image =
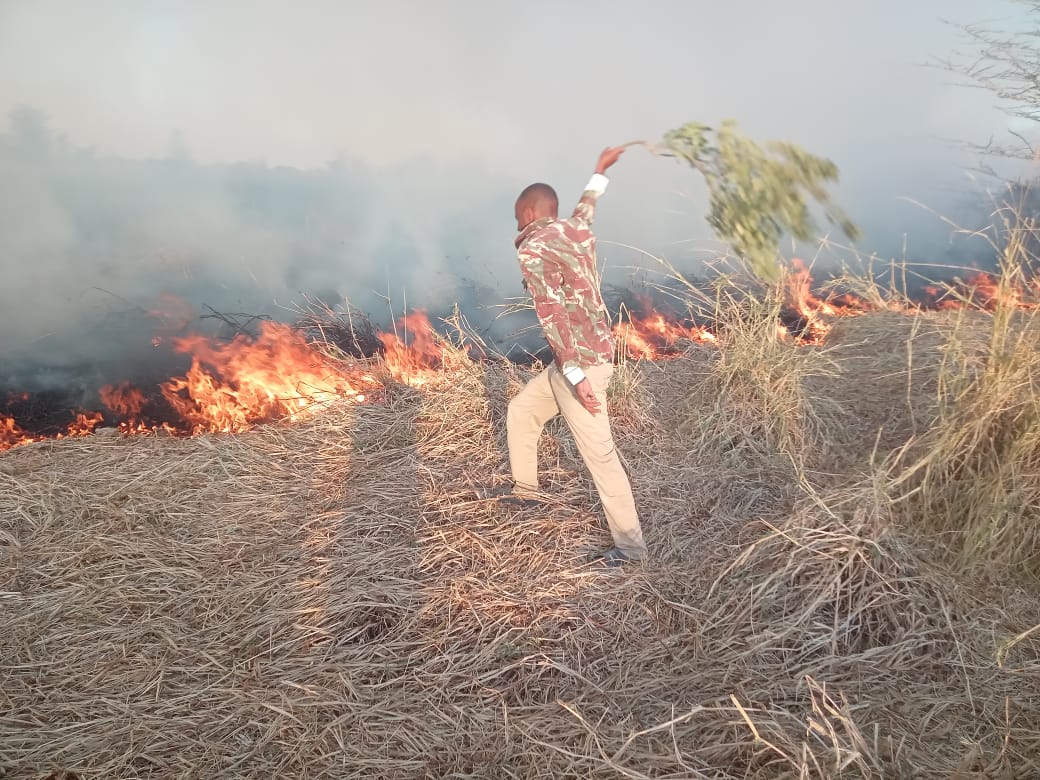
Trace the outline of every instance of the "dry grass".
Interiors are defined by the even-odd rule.
[[[390,385],[383,405],[335,406],[308,423],[190,439],[101,436],[24,446],[0,455],[0,764],[10,777],[225,777],[1030,778],[1040,776],[1040,623],[1027,580],[990,583],[985,594],[947,569],[906,520],[905,499],[891,488],[883,457],[944,418],[937,394],[950,318],[871,315],[834,329],[823,373],[781,343],[739,365],[703,345],[668,363],[627,364],[618,375],[612,400],[617,438],[631,467],[653,560],[632,570],[596,570],[584,565],[584,553],[609,543],[572,441],[558,421],[542,445],[543,486],[559,498],[543,510],[513,511],[478,498],[474,486],[505,477],[503,420],[506,402],[526,378],[519,368],[461,362],[443,381],[416,390]],[[759,358],[800,371],[791,385],[766,369],[748,389],[742,370]],[[794,411],[798,427],[769,429],[771,415]]]
[[[766,454],[777,454],[799,467],[820,447],[823,426],[820,415],[828,400],[822,396],[810,400],[806,385],[808,378],[833,376],[835,368],[826,349],[800,349],[788,338],[779,338],[778,325],[781,301],[777,296],[764,295],[760,298],[721,285],[715,303],[715,319],[720,331],[720,346],[705,389],[716,401],[707,416],[695,405],[684,424],[685,428],[696,427],[701,450],[712,445],[740,461],[755,460]],[[740,292],[744,294],[743,300],[736,297]]]
[[[963,566],[994,565],[1040,578],[1040,399],[1040,312],[997,311],[983,316],[957,316],[944,347],[943,361],[939,374],[938,417],[916,446],[893,459],[894,485],[906,496],[904,517],[920,518],[929,530],[937,535]]]
[[[1040,394],[1040,324],[1033,313],[1018,316],[1012,328],[999,323],[1000,314],[973,318],[958,317],[952,326],[938,374],[937,419],[910,448],[896,453],[888,467],[892,491],[904,496],[901,516],[904,522],[921,522],[962,567],[997,566],[1013,575],[1019,570],[1035,579],[1040,576]]]
[[[1001,209],[989,240],[1000,261],[996,289],[986,291],[985,312],[968,307],[954,314],[948,322],[936,376],[936,418],[909,447],[895,452],[887,469],[891,492],[899,495],[902,522],[923,525],[960,568],[986,569],[989,575],[1040,579],[1040,322],[1040,290],[1036,259],[1028,251],[1036,236],[1035,223],[1011,209]],[[970,289],[960,297],[965,304],[979,297]]]

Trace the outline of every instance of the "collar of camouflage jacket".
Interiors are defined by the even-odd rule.
[[[515,245],[518,250],[521,245],[531,234],[557,220],[553,217],[543,217],[528,224],[519,234],[515,240]]]

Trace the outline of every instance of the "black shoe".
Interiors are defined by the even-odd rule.
[[[619,567],[633,560],[627,556],[619,549],[614,546],[602,552],[593,554],[589,558],[589,562],[595,564],[601,564],[609,568]]]

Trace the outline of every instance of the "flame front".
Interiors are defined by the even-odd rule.
[[[99,391],[99,395],[103,404],[110,410],[132,421],[139,419],[146,402],[144,394],[138,389],[132,386],[129,382],[124,381],[114,385],[105,385]]]
[[[66,430],[53,436],[34,435],[28,434],[20,428],[12,417],[0,415],[0,452],[18,445],[46,440],[50,438],[59,439],[89,435],[103,422],[103,415],[99,412],[76,413],[74,421],[68,425]]]
[[[146,393],[124,381],[100,389],[100,400],[125,434],[164,431],[171,433],[238,432],[265,421],[306,417],[331,400],[348,398],[361,403],[383,385],[367,364],[347,364],[329,359],[289,325],[263,321],[258,337],[239,336],[225,344],[196,335],[171,338],[175,350],[191,356],[191,366],[185,374],[160,383],[158,395]],[[445,347],[423,311],[417,311],[399,319],[394,332],[377,334],[382,347],[384,369],[397,381],[417,388],[451,371],[466,356],[464,350]],[[777,323],[777,337],[803,345],[823,342],[834,318],[871,312],[873,306],[851,294],[821,297],[813,293],[810,271],[801,260],[794,260],[785,285],[781,321]],[[888,304],[887,308],[908,311],[972,307],[992,311],[1000,305],[1034,309],[1040,299],[1040,279],[1000,279],[979,271],[965,281],[944,289],[925,288],[921,306]],[[643,314],[631,313],[613,329],[619,355],[632,359],[660,359],[676,353],[682,342],[716,343],[716,336],[705,327],[681,322],[654,309],[648,301],[641,301]],[[106,418],[98,411],[78,411],[64,432],[51,436],[27,433],[14,417],[0,414],[0,451],[33,441],[86,435],[97,429]],[[169,334],[185,326],[190,318],[185,306],[170,298],[152,313],[159,321],[159,332]],[[173,418],[150,422],[147,411],[165,402]],[[23,392],[7,399],[9,407],[30,400]]]
[[[439,368],[443,367],[445,352],[438,340],[436,332],[423,311],[419,310],[399,319],[395,333],[382,333],[377,335],[384,348],[383,358],[388,371],[396,380],[414,387],[419,387],[429,382]]]
[[[648,306],[652,311],[644,316],[630,314],[625,321],[617,323],[612,330],[619,354],[631,359],[659,359],[664,357],[680,343],[684,341],[699,343],[715,343],[716,337],[711,332],[702,327],[694,325],[685,325],[666,316]]]
[[[262,421],[303,418],[324,404],[340,398],[361,402],[381,385],[372,371],[358,367],[347,367],[324,356],[288,325],[268,321],[261,323],[259,335],[255,339],[241,334],[225,345],[197,335],[173,339],[174,350],[192,356],[192,364],[184,376],[172,378],[160,385],[160,392],[189,433],[243,431]],[[397,381],[415,386],[424,384],[442,363],[442,351],[433,328],[424,313],[418,311],[399,320],[400,337],[394,334],[380,334],[386,368]],[[120,426],[124,432],[140,432],[157,429],[140,418],[147,401],[143,392],[125,382],[102,388],[100,397],[107,408],[126,419]]]
[[[1040,277],[1012,282],[1006,279],[1001,279],[985,272],[976,272],[965,281],[946,289],[931,285],[924,287],[925,298],[924,305],[928,308],[943,310],[953,310],[965,308],[975,308],[987,311],[994,311],[999,305],[1019,309],[1031,309],[1036,308],[1040,299]]]
[[[256,340],[240,334],[228,344],[215,343],[199,335],[174,339],[174,349],[192,356],[192,364],[185,376],[171,379],[159,385],[163,396],[193,432],[241,432],[259,422],[288,417],[294,419],[307,414],[318,405],[340,398],[363,398],[364,390],[376,386],[376,381],[368,372],[344,373],[309,345],[304,338],[288,326],[272,322],[263,322]]]
[[[35,440],[28,436],[22,431],[13,418],[6,416],[0,415],[0,451],[7,449],[13,446]]]
[[[784,291],[784,309],[788,312],[796,314],[799,320],[795,336],[797,340],[806,343],[819,343],[823,341],[830,329],[830,325],[823,319],[824,316],[835,317],[843,314],[860,313],[867,307],[860,305],[840,309],[829,301],[821,299],[814,294],[811,289],[812,281],[810,271],[801,259],[793,259],[792,269],[786,279]],[[782,329],[778,331],[782,337],[787,337],[787,333]],[[854,299],[857,304],[863,304],[859,299]]]

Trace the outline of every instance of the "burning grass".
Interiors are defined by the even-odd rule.
[[[123,437],[114,432],[14,448],[0,458],[0,763],[11,777],[46,777],[63,769],[85,777],[626,777],[633,778],[1036,777],[1040,771],[1040,638],[1036,580],[1019,566],[1014,576],[988,577],[978,567],[958,570],[928,537],[940,526],[986,515],[980,485],[1009,470],[999,498],[1018,512],[992,544],[967,547],[988,564],[997,550],[1035,545],[1036,504],[1028,488],[1036,444],[1013,399],[1036,399],[1024,380],[1040,357],[1022,322],[993,313],[871,314],[837,323],[820,347],[776,339],[774,319],[746,313],[719,332],[720,345],[692,343],[672,361],[627,363],[619,370],[611,401],[619,445],[628,459],[654,560],[633,570],[592,571],[583,555],[608,543],[573,443],[558,420],[541,445],[545,485],[557,499],[543,509],[513,510],[479,499],[475,486],[505,477],[503,411],[529,369],[470,361],[460,349],[418,384],[382,381],[378,404],[331,398],[318,413],[229,435]],[[986,339],[988,322],[1011,340]],[[1011,355],[995,379],[995,355]]]
[[[379,393],[386,379],[421,387],[437,371],[470,359],[489,359],[492,352],[458,310],[444,321],[452,338],[438,334],[422,310],[401,317],[389,332],[379,332],[368,317],[349,306],[336,308],[309,299],[292,326],[254,315],[209,313],[203,319],[219,320],[234,336],[225,341],[186,330],[192,320],[186,303],[166,298],[151,314],[163,335],[152,338],[153,346],[167,344],[191,361],[185,372],[141,388],[125,380],[101,387],[89,408],[49,406],[21,390],[9,395],[0,412],[0,451],[45,439],[84,436],[108,425],[128,434],[240,432],[260,423],[306,417],[345,397],[361,403]],[[796,357],[781,344],[822,345],[834,323],[869,312],[894,311],[911,317],[923,307],[955,311],[1036,311],[1040,302],[1040,285],[1030,263],[1004,262],[999,278],[976,272],[969,280],[925,288],[924,300],[916,302],[894,289],[882,290],[872,278],[843,277],[814,292],[810,268],[795,258],[774,288],[765,289],[753,279],[720,274],[707,293],[676,274],[687,315],[656,309],[650,297],[632,294],[619,307],[614,328],[618,361],[672,358],[691,343],[722,346],[722,365],[732,367],[729,378],[719,371],[720,393],[732,401],[741,393],[768,442],[782,441],[785,454],[798,460],[812,437],[813,411],[800,400],[802,378],[830,370],[821,357]]]

